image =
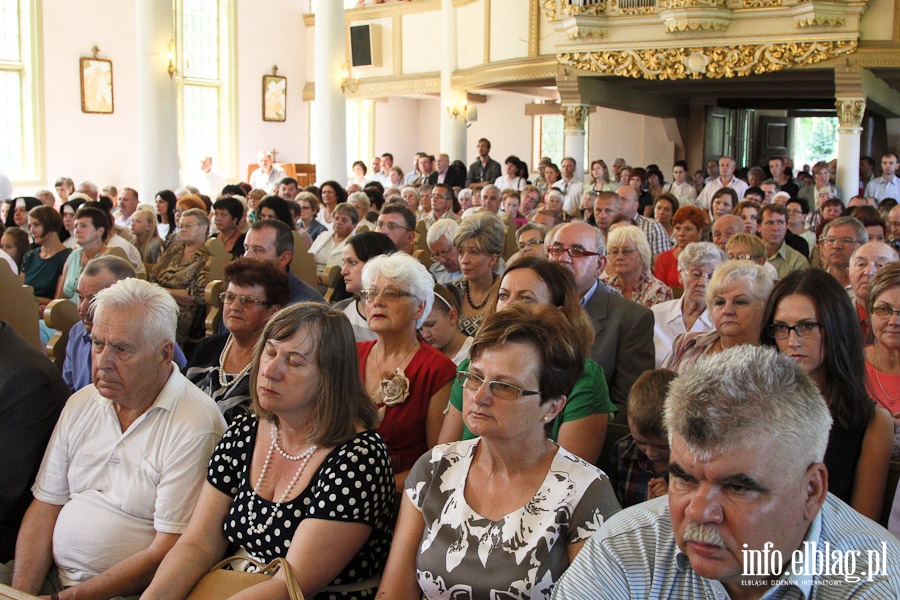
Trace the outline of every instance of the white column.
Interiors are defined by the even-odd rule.
[[[852,196],[856,195],[859,188],[859,171],[861,126],[866,104],[865,98],[838,98],[835,103],[839,120],[838,137],[838,149],[836,181],[843,193],[842,201],[846,204]]]
[[[139,191],[142,198],[152,199],[154,194],[163,189],[173,189],[179,185],[179,165],[177,131],[177,104],[176,83],[167,72],[170,41],[175,38],[173,3],[154,0],[136,0],[136,28],[139,134],[135,144],[139,159]]]
[[[341,182],[346,181],[348,174],[346,143],[346,100],[341,88],[342,71],[346,58],[345,42],[346,38],[345,15],[342,2],[334,0],[314,0],[315,20],[315,101],[312,108],[311,140],[316,158],[316,178],[319,183],[331,179]]]
[[[574,158],[576,162],[575,179],[582,180],[585,166],[583,163],[585,147],[585,124],[589,114],[589,106],[581,104],[575,105],[562,105],[561,109],[564,119],[564,150],[565,156]]]
[[[466,90],[452,89],[451,80],[452,74],[457,68],[457,43],[456,16],[452,6],[452,0],[442,0],[442,46],[444,53],[441,72],[441,89],[440,144],[441,151],[447,153],[452,161],[458,159],[468,164],[466,156],[467,140],[467,130],[464,105],[467,97]],[[452,117],[448,108],[456,107],[462,114],[456,117]]]

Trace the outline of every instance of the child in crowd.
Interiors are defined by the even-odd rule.
[[[627,416],[630,434],[623,436],[614,446],[612,452],[612,463],[615,468],[616,493],[623,508],[667,494],[668,486],[668,464],[670,451],[663,419],[664,400],[670,383],[677,375],[674,371],[663,369],[645,371],[634,383],[629,394]]]

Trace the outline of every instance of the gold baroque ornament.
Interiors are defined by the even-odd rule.
[[[743,6],[746,8],[757,8],[778,7],[782,6],[782,0],[743,0]]]
[[[795,20],[794,24],[794,28],[804,28],[817,26],[828,27],[842,27],[845,23],[845,18],[841,16],[828,17],[824,16],[814,17],[816,16],[811,16],[804,19]]]
[[[840,127],[860,127],[863,119],[866,103],[865,98],[851,98],[847,99],[837,99],[835,105]]]
[[[855,51],[859,45],[856,40],[839,41],[779,43],[739,46],[723,46],[702,48],[680,48],[595,52],[570,52],[557,54],[558,64],[596,73],[651,80],[710,79],[731,78],[778,71],[789,68],[813,64]]]
[[[547,16],[549,21],[554,21],[557,17],[561,18],[578,15],[599,16],[606,14],[606,1],[597,2],[583,6],[578,6],[570,4],[567,0],[542,0],[542,7]]]
[[[726,0],[661,0],[660,5],[661,9],[691,8],[702,7],[725,8],[727,7]],[[767,1],[765,0],[756,0],[759,1]]]
[[[562,105],[561,110],[564,120],[564,130],[584,130],[584,126],[589,114],[589,105]]]

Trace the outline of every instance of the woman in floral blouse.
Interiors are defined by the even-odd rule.
[[[630,225],[621,227],[610,230],[607,246],[610,275],[605,272],[600,276],[609,284],[619,290],[624,297],[649,308],[658,303],[674,299],[671,288],[652,275],[651,250],[645,235],[637,226]]]

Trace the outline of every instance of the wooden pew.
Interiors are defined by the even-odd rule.
[[[17,275],[12,272],[6,261],[0,261],[0,315],[0,319],[9,323],[18,334],[38,349],[43,351],[39,331],[39,304],[32,287],[23,285],[23,280]]]
[[[80,320],[76,304],[66,298],[52,300],[45,309],[43,318],[47,326],[56,331],[49,341],[46,347],[46,354],[62,372],[66,354],[66,349],[69,338],[69,332],[72,326]]]
[[[204,292],[204,297],[206,305],[205,334],[208,337],[217,333],[219,329],[223,316],[223,304],[220,299],[220,294],[225,289],[223,280],[217,279],[209,282],[206,286]]]
[[[323,295],[325,300],[329,303],[333,302],[334,297],[342,281],[341,268],[335,265],[332,265],[325,268],[323,279],[326,282],[327,288]]]
[[[302,239],[299,232],[293,231],[294,243],[294,247],[293,256],[290,268],[295,277],[313,287],[317,287],[317,273],[314,255],[309,253],[309,246]],[[327,232],[322,234],[326,236]]]

